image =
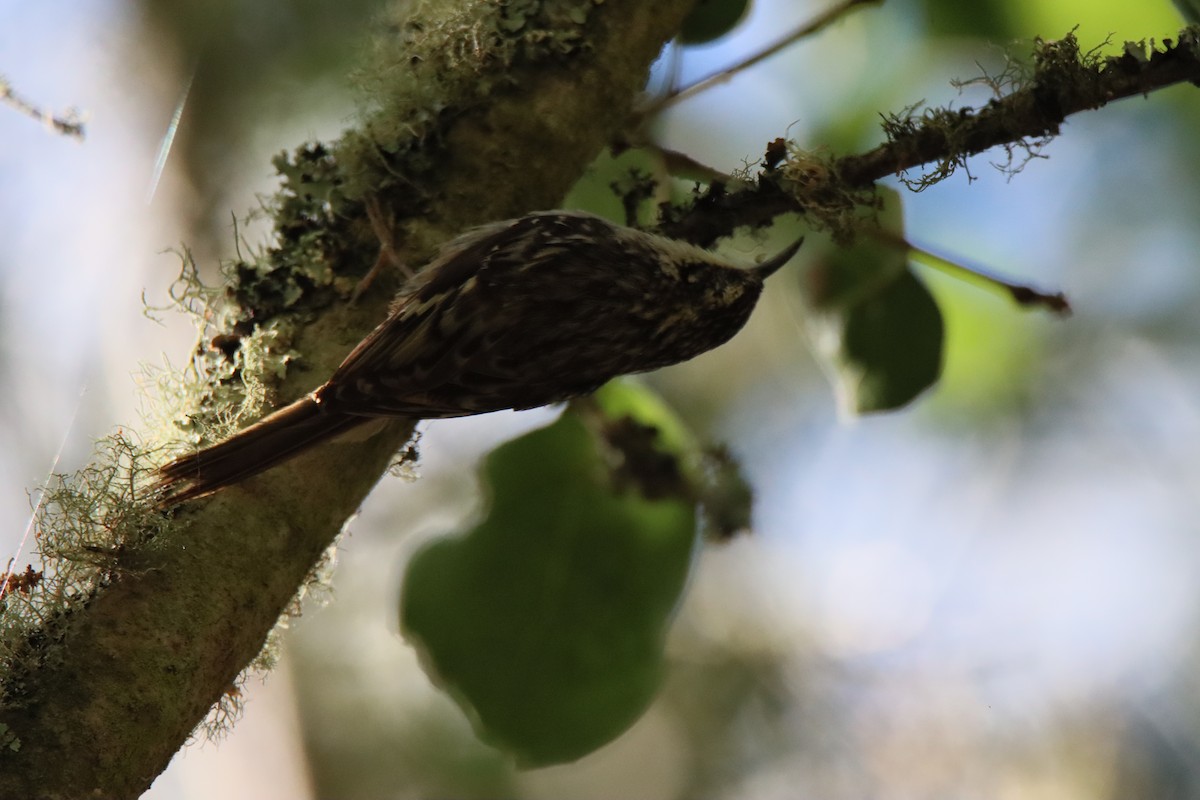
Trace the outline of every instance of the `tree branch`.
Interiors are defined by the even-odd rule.
[[[1200,85],[1200,28],[1191,28],[1181,31],[1178,42],[1165,41],[1161,49],[1128,42],[1121,56],[1104,57],[1080,52],[1074,33],[1052,43],[1039,41],[1035,50],[1033,75],[1021,87],[979,109],[931,110],[918,119],[893,117],[884,123],[890,141],[867,153],[837,159],[836,172],[849,186],[860,187],[919,165],[937,162],[950,166],[996,146],[1013,146],[1028,138],[1039,139],[1057,134],[1068,116],[1086,110],[1097,109],[1122,98],[1146,94],[1184,81]]]
[[[470,225],[555,205],[626,119],[652,61],[681,22],[692,1],[582,0],[555,3],[460,0],[425,4],[380,31],[370,112],[333,147],[312,146],[279,163],[287,178],[275,207],[278,244],[257,263],[240,263],[230,294],[244,305],[220,343],[221,351],[237,352],[239,340],[268,326],[281,332],[283,348],[303,354],[303,362],[274,389],[281,400],[293,399],[320,382],[386,312],[384,288],[369,292],[358,307],[345,304],[342,290],[369,267],[379,246],[362,209],[372,196],[397,227],[397,244],[408,263],[422,263],[436,244]],[[0,797],[130,797],[142,792],[261,649],[271,628],[412,429],[411,423],[396,422],[362,443],[339,443],[181,510],[172,521],[150,518],[118,541],[76,550],[101,564],[91,582],[63,594],[63,605],[39,611],[42,618],[5,657],[0,718]]]
[[[832,158],[794,152],[781,140],[771,143],[761,171],[752,185],[714,182],[689,207],[664,209],[662,233],[707,246],[741,226],[760,228],[786,212],[806,215],[811,223],[831,229],[836,236],[851,237],[860,221],[856,209],[872,203],[874,182],[924,164],[938,164],[931,173],[908,183],[919,189],[948,176],[970,157],[997,146],[1034,152],[1050,137],[1058,134],[1067,116],[1139,94],[1146,94],[1186,81],[1200,86],[1200,26],[1183,29],[1176,43],[1166,39],[1159,48],[1129,43],[1120,56],[1105,57],[1080,51],[1074,34],[1053,42],[1037,41],[1031,75],[1019,81],[1016,89],[978,109],[926,109],[923,114],[886,117],[883,127],[889,141],[865,153]]]

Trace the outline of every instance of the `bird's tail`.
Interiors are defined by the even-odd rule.
[[[158,506],[167,507],[208,494],[252,476],[369,420],[368,418],[324,410],[311,396],[306,396],[237,433],[224,441],[172,461],[157,470],[156,482],[152,488]]]

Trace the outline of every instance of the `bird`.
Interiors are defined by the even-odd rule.
[[[448,242],[401,292],[385,320],[361,341],[326,381],[314,391],[218,443],[181,456],[157,469],[151,489],[159,507],[170,507],[223,489],[372,421],[383,418],[438,419],[549,405],[589,394],[616,376],[644,372],[682,362],[725,343],[744,326],[759,298],[765,279],[791,259],[802,245],[802,237],[758,266],[740,265],[698,245],[616,224],[586,212],[554,209],[477,227]]]

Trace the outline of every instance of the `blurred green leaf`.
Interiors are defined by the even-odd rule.
[[[728,33],[743,19],[749,8],[749,0],[698,0],[693,10],[685,20],[680,31],[680,42],[685,45],[703,44],[716,39]]]
[[[936,36],[971,36],[1003,42],[1017,34],[1013,19],[1012,0],[974,0],[968,4],[958,0],[924,0],[925,12],[930,31]]]
[[[843,317],[842,346],[837,368],[851,407],[858,413],[893,410],[907,404],[938,379],[942,364],[943,324],[939,310],[930,292],[912,272],[907,269],[887,285],[846,311]]]
[[[486,461],[483,477],[490,490],[491,503],[484,520],[461,537],[439,540],[418,553],[409,564],[402,593],[401,620],[406,636],[422,650],[426,669],[471,715],[482,738],[515,754],[524,765],[543,765],[575,760],[617,737],[642,714],[656,693],[662,674],[662,649],[668,619],[682,592],[693,553],[696,527],[694,503],[681,499],[649,500],[632,489],[613,490],[607,463],[590,428],[574,413],[565,413],[556,423],[501,446]]]
[[[817,354],[826,362],[844,407],[857,414],[891,410],[904,406],[939,379],[943,360],[944,328],[941,313],[930,291],[909,268],[903,240],[902,206],[898,193],[882,189],[885,203],[878,222],[885,236],[893,236],[894,242],[862,235],[854,246],[834,249],[813,263],[807,275],[806,295],[810,308],[807,320]]]
[[[1176,6],[1189,24],[1200,24],[1200,0],[1173,0]]]

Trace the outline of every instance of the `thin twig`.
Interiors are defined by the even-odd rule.
[[[0,101],[35,120],[42,123],[51,130],[63,135],[82,141],[85,133],[83,120],[73,111],[64,116],[57,116],[44,111],[36,105],[17,94],[7,80],[0,76]]]
[[[977,265],[968,266],[964,261],[937,254],[914,244],[903,236],[878,228],[867,231],[870,236],[890,246],[905,250],[921,262],[950,276],[971,282],[976,282],[1007,294],[1014,302],[1023,307],[1040,307],[1062,316],[1070,315],[1072,310],[1069,302],[1062,292],[1046,292],[1003,276],[987,268]]]
[[[733,76],[774,55],[802,38],[815,34],[834,22],[857,6],[882,3],[884,0],[841,0],[841,1],[762,50],[731,66],[711,74],[688,85],[670,92],[644,111],[643,117],[649,117],[673,105],[723,82],[730,80]]]

